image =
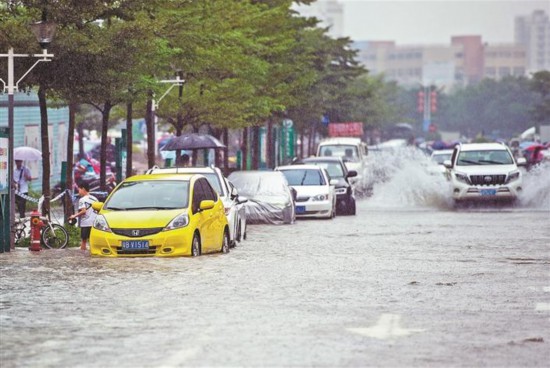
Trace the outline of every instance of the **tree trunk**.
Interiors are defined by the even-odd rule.
[[[248,127],[244,127],[246,128],[243,128],[242,136],[241,149],[241,165],[240,169],[243,170],[247,170],[248,152]]]
[[[102,127],[101,136],[100,159],[100,187],[101,191],[106,191],[106,172],[107,158],[107,154],[108,134],[108,127],[109,117],[112,106],[110,101],[105,101],[102,112]]]
[[[46,90],[40,85],[38,92],[38,96],[40,109],[41,125],[41,138],[43,178],[42,176],[42,191],[44,198],[43,208],[38,210],[42,210],[46,213],[49,213],[50,209],[50,176],[51,172],[50,161],[49,135],[46,94]]]
[[[155,136],[154,132],[155,128],[154,126],[155,122],[153,107],[153,92],[149,90],[149,95],[146,106],[146,115],[145,113],[146,118],[147,138],[147,159],[149,169],[155,165],[155,154],[156,156],[155,147]]]
[[[84,143],[84,138],[83,125],[82,123],[78,125],[77,129],[79,137],[78,139],[79,143],[79,148],[78,159],[80,159],[84,157],[85,156]]]
[[[183,115],[180,110],[177,115],[177,119],[175,129],[176,127],[176,136],[181,136],[182,134],[184,122],[183,121]],[[176,150],[175,153],[175,162],[171,164],[178,166],[182,165],[182,150]]]
[[[273,123],[271,118],[269,118],[267,122],[267,126],[266,139],[265,143],[266,145],[266,167],[269,168],[273,168],[274,145],[272,144],[273,140],[272,133],[273,127]]]
[[[228,128],[223,128],[223,134],[222,132],[223,138],[223,142],[226,146],[223,150],[224,154],[223,161],[224,172],[228,175],[229,169],[228,153],[229,143],[229,139]]]
[[[300,144],[299,148],[300,150],[300,154],[299,158],[304,158],[304,137],[305,139],[304,131],[302,128],[300,131]]]
[[[133,130],[133,104],[128,102],[127,106],[127,110],[126,133],[126,169],[125,167],[126,173],[125,177],[129,177],[133,175],[133,133],[132,128]]]
[[[74,135],[76,120],[76,114],[77,104],[71,101],[69,104],[69,121],[67,143],[67,156],[66,189],[70,196],[64,196],[64,219],[66,223],[70,215],[74,213],[74,208],[72,204],[73,184],[74,150]]]
[[[252,167],[253,170],[258,170],[259,168],[259,128],[258,126],[254,126],[253,125],[252,130],[251,151],[252,155],[251,159]]]

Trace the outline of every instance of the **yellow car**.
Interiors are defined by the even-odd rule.
[[[165,256],[197,256],[203,253],[220,252],[229,253],[229,229],[223,203],[206,178],[201,175],[162,174],[158,175],[140,175],[127,178],[116,187],[104,203],[95,202],[92,206],[98,213],[91,230],[90,241],[91,256],[124,257]]]

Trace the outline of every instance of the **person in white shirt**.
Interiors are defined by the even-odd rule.
[[[28,184],[32,179],[30,170],[24,165],[22,160],[15,160],[16,165],[16,169],[14,170],[14,174],[13,178],[16,189],[16,191],[24,195],[28,195]],[[26,199],[17,195],[16,196],[15,200],[16,202],[16,207],[19,214],[20,218],[25,218]]]
[[[92,208],[92,203],[96,202],[97,198],[90,194],[89,193],[89,185],[87,182],[83,182],[78,185],[78,190],[80,197],[78,204],[78,212],[70,216],[69,220],[79,217],[79,225],[81,229],[81,243],[80,250],[86,250],[90,235],[92,225],[93,225],[96,215],[95,211]]]

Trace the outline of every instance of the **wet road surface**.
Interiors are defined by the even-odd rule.
[[[443,197],[397,190],[389,183],[373,197],[359,201],[357,217],[340,216],[332,220],[300,220],[292,226],[250,225],[247,239],[229,253],[190,258],[160,259],[96,259],[79,250],[48,250],[37,253],[22,249],[0,255],[0,367],[164,367],[261,366],[362,367],[366,366],[417,367],[547,367],[550,357],[550,207],[543,201],[536,206],[452,208]]]

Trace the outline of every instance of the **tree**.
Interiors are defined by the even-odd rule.
[[[530,86],[532,90],[540,96],[539,101],[535,104],[533,108],[532,113],[533,118],[537,124],[537,132],[540,133],[540,124],[544,122],[550,122],[550,71],[540,71],[533,74]]]

